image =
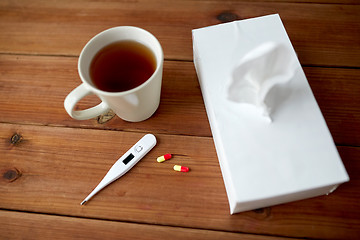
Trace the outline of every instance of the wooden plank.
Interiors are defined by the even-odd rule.
[[[360,100],[359,95],[360,91],[360,87],[359,83],[360,79],[360,69],[354,69],[320,68],[305,67],[304,70],[311,87],[314,95],[318,103],[335,142],[340,145],[348,145],[359,146],[360,142],[360,130],[357,126],[360,126]]]
[[[81,83],[77,73],[77,58],[0,55],[0,81],[1,85],[0,92],[0,122],[7,122],[29,124],[37,124],[94,128],[99,128],[136,131],[152,131],[164,133],[191,134],[210,136],[210,130],[199,86],[193,64],[188,62],[180,62],[166,61],[164,68],[161,103],[159,108],[153,117],[146,121],[137,123],[126,122],[117,117],[105,124],[99,124],[97,119],[82,121],[72,119],[66,112],[63,106],[63,101],[69,92]],[[90,98],[86,98],[79,105],[80,109],[93,106],[99,102],[98,98],[94,96]]]
[[[159,108],[153,117],[146,121],[138,123],[125,122],[117,117],[104,124],[99,124],[97,119],[78,121],[70,118],[64,110],[63,102],[67,94],[81,82],[77,73],[77,58],[67,57],[0,55],[0,116],[0,122],[42,125],[65,126],[88,128],[109,129],[133,131],[149,131],[159,133],[165,133],[186,135],[211,136],[210,130],[202,97],[193,63],[189,62],[165,61],[161,103]],[[352,69],[305,67],[304,69],[336,144],[360,146],[360,100],[358,96],[360,89],[360,69]],[[87,98],[79,104],[79,108],[91,107],[100,101],[95,97]]]
[[[150,3],[144,0],[138,1],[108,1],[104,4],[99,2],[89,2],[80,0],[56,1],[0,1],[0,28],[2,33],[0,37],[0,52],[7,53],[36,54],[65,55],[78,55],[85,44],[91,37],[101,31],[114,26],[125,25],[134,25],[147,29],[158,37],[163,46],[166,59],[192,60],[191,29],[203,27],[237,19],[245,19],[270,14],[279,13],[282,19],[302,64],[334,66],[345,66],[360,67],[358,57],[360,53],[359,15],[360,5],[298,3],[222,1],[183,1],[171,2],[160,0],[155,0]]]
[[[355,0],[330,0],[332,1],[326,0],[303,0],[300,2],[305,3],[311,3],[315,4],[317,3],[330,4],[328,3],[335,4],[352,4],[356,5],[360,4],[359,1]],[[245,3],[246,2],[258,2],[267,3],[272,2],[291,3],[297,3],[300,1],[296,0],[237,0]],[[207,2],[210,0],[196,0],[198,1],[202,1]]]
[[[339,147],[339,151],[352,181],[342,185],[333,194],[254,211],[250,211],[230,216],[224,185],[211,137],[180,136],[157,134],[158,145],[126,175],[102,191],[83,207],[78,204],[96,185],[116,159],[141,137],[142,133],[134,133],[114,131],[6,124],[0,124],[0,169],[1,173],[0,192],[5,193],[0,195],[0,209],[6,209],[121,221],[237,232],[305,238],[334,239],[357,239],[360,235],[360,209],[359,205],[360,191],[360,160],[360,148],[350,147]],[[156,157],[166,153],[174,153],[173,159],[161,164],[156,162]],[[187,173],[174,172],[171,167],[175,164],[181,164],[190,167],[191,171]]]
[[[246,240],[274,240],[276,239],[285,240],[289,238],[265,236],[261,236],[246,234],[205,230],[173,227],[119,222],[59,216],[55,216],[31,213],[24,213],[9,211],[0,211],[0,239],[35,239],[39,240],[44,239],[134,239],[140,240],[143,239],[164,239],[181,240],[185,239],[208,240],[224,240],[222,239],[233,240],[237,239]]]

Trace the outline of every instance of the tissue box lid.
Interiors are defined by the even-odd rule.
[[[284,101],[279,103],[272,115],[273,123],[268,123],[257,114],[251,111],[251,107],[239,106],[226,99],[225,89],[235,63],[251,50],[263,43],[271,41],[285,44],[296,54],[279,16],[275,14],[262,17],[232,22],[193,30],[194,62],[202,92],[229,201],[231,213],[249,210],[316,196],[331,192],[339,184],[350,180],[329,131],[299,62],[297,59],[298,70],[293,78],[286,86],[283,92]]]

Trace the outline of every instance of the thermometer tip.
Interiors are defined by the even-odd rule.
[[[84,205],[87,201],[85,200],[83,201],[82,201],[80,205]]]

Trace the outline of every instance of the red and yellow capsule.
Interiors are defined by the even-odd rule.
[[[173,169],[176,171],[183,172],[188,172],[189,170],[189,168],[184,166],[178,165],[174,165]]]
[[[170,154],[166,154],[157,158],[157,162],[159,162],[160,163],[165,161],[166,160],[171,159],[172,155]]]

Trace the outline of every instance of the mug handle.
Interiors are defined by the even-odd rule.
[[[82,84],[75,88],[73,91],[69,93],[65,99],[64,104],[65,109],[70,116],[75,119],[80,120],[85,120],[93,118],[105,113],[110,110],[109,106],[104,102],[102,102],[96,106],[85,110],[75,111],[74,109],[77,103],[83,98],[88,95],[93,93],[85,87],[84,83],[82,83]]]

